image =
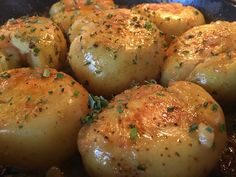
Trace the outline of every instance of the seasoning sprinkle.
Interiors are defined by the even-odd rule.
[[[189,129],[189,133],[196,131],[198,128],[198,124],[194,123],[195,124],[190,125]]]

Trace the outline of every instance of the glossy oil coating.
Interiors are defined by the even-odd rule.
[[[157,26],[161,31],[163,31],[166,36],[167,41],[172,41],[175,37],[180,35],[189,29],[195,26],[198,26],[206,23],[204,17],[200,11],[199,11],[195,8],[191,6],[183,6],[182,4],[178,3],[147,3],[145,4],[141,4],[136,6],[132,9],[133,11],[141,14],[146,16],[152,20]]]
[[[166,48],[166,43],[162,34],[150,20],[138,14],[133,14],[129,9],[114,9],[116,10],[104,11],[105,15],[105,18],[101,18],[98,23],[93,23],[89,24],[89,29],[83,31],[80,36],[75,38],[71,45],[69,53],[69,62],[78,80],[92,93],[96,95],[102,95],[108,97],[119,93],[128,88],[133,84],[147,80],[154,79],[159,79],[160,69],[163,63],[164,51]]]
[[[55,24],[49,19],[45,17],[40,17],[36,16],[30,17],[25,16],[17,19],[13,19],[9,20],[6,24],[0,27],[0,52],[2,51],[5,56],[5,58],[8,62],[6,67],[1,70],[10,69],[24,65],[35,67],[49,67],[59,69],[64,65],[66,56],[67,48],[65,39],[63,34],[59,27]],[[16,65],[12,65],[12,63],[17,61]],[[8,45],[8,49],[4,47]]]
[[[0,73],[0,145],[0,164],[2,165],[30,169],[46,169],[54,165],[59,164],[77,152],[76,147],[76,139],[78,131],[81,125],[79,119],[88,113],[88,92],[79,84],[73,80],[70,76],[52,69],[34,69],[22,68]]]
[[[225,145],[226,139],[224,116],[220,107],[208,93],[203,89],[195,84],[181,81],[175,83],[168,88],[164,88],[159,85],[151,84],[127,90],[113,99],[108,106],[99,114],[97,119],[91,124],[85,125],[79,133],[78,140],[78,147],[81,154],[86,169],[90,176],[97,177],[178,177],[203,177],[208,175],[217,162],[222,151]]]
[[[236,96],[235,92],[236,86],[236,82],[235,78],[236,72],[236,22],[231,23],[222,21],[218,21],[218,22],[192,28],[173,42],[167,51],[167,58],[165,61],[162,71],[161,84],[167,85],[169,81],[186,80],[194,82],[202,86],[216,98],[222,101],[236,101]]]

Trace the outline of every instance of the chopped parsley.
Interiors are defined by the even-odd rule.
[[[33,49],[33,51],[35,56],[39,56],[38,55],[40,51],[40,49],[36,47]]]
[[[222,133],[226,132],[226,125],[224,124],[220,124],[219,127],[220,132]]]
[[[203,105],[204,108],[207,108],[209,103],[208,102],[204,102]]]
[[[118,105],[116,109],[118,113],[123,113],[124,111],[124,107],[122,105]]]
[[[60,79],[64,78],[64,74],[63,73],[59,73],[59,71],[56,75],[56,79]]]
[[[152,23],[150,21],[146,21],[144,25],[144,28],[148,29],[146,30],[151,30],[152,28]]]
[[[98,110],[99,111],[103,108],[104,108],[108,105],[108,101],[103,97],[102,96],[98,97],[99,96],[94,96],[90,94],[89,97],[89,103],[88,103],[90,108],[94,110]]]
[[[30,32],[32,32],[32,33],[36,31],[36,28],[32,28],[31,27]]]
[[[195,124],[190,125],[189,129],[189,133],[196,131],[198,128],[198,124],[194,123]]]
[[[51,73],[48,69],[44,69],[42,76],[46,78],[50,77]]]
[[[5,38],[4,34],[3,36],[2,34],[0,37],[0,40],[4,40]]]
[[[139,164],[137,167],[137,169],[141,171],[145,171],[146,169],[147,168],[143,165]]]
[[[79,96],[80,92],[77,90],[75,90],[73,94],[74,98],[75,97]]]
[[[11,77],[11,76],[8,72],[4,72],[0,74],[0,78],[1,77],[5,79],[7,79]]]
[[[208,126],[206,129],[206,132],[207,130],[210,134],[211,133],[213,132],[213,128],[212,128]]]
[[[199,15],[199,11],[195,10],[194,13],[195,15]]]
[[[113,16],[114,15],[109,13],[107,16],[107,19],[111,19]]]
[[[97,118],[99,113],[101,112],[102,108],[103,108],[107,107],[108,103],[108,101],[104,98],[102,96],[98,97],[100,96],[94,96],[90,94],[89,97],[88,104],[90,109],[92,109],[92,110],[89,114],[82,118],[81,119],[81,123],[84,124],[90,124]]]
[[[214,113],[215,112],[218,110],[218,106],[215,102],[213,105],[212,103],[211,109]]]
[[[48,91],[48,94],[51,95],[53,94],[53,91]]]
[[[21,129],[24,127],[23,125],[19,125],[18,128]]]
[[[135,125],[134,124],[130,124],[132,125],[129,125],[130,130],[131,128],[130,133],[130,139],[135,140],[138,136],[138,131]]]
[[[167,108],[167,112],[172,112],[176,109],[175,108],[174,106],[170,106],[168,107]]]

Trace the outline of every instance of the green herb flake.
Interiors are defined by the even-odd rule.
[[[137,166],[137,169],[141,171],[145,171],[146,169],[146,167],[144,165],[140,164]]]
[[[172,112],[176,109],[175,108],[174,106],[170,106],[168,107],[167,108],[167,112]]]
[[[78,90],[75,90],[73,94],[74,97],[78,97],[80,93]]]
[[[33,49],[33,51],[35,56],[39,56],[38,55],[40,51],[40,49],[36,47]]]
[[[215,102],[213,105],[212,103],[211,109],[214,113],[215,112],[218,110],[218,106]]]
[[[120,105],[122,104],[118,105],[116,109],[119,114],[120,112],[120,114],[124,112],[124,109],[122,105]]]
[[[4,35],[0,35],[0,41],[4,40],[5,38],[5,36]]]
[[[220,124],[219,127],[219,131],[222,133],[226,132],[226,125],[224,124]]]
[[[56,74],[56,79],[63,79],[64,78],[64,74],[59,72]]]
[[[48,91],[48,94],[51,95],[53,94],[53,91]]]
[[[166,96],[162,93],[156,93],[157,96],[163,97]]]
[[[88,102],[90,109],[91,109],[99,111],[103,108],[107,107],[108,103],[108,102],[104,97],[100,96],[101,97],[95,96],[94,96],[90,94],[89,97],[89,102]]]
[[[23,125],[19,125],[18,128],[21,129],[24,127]]]
[[[109,13],[107,16],[107,19],[111,19],[113,16],[114,15]]]
[[[5,79],[8,79],[12,76],[7,72],[4,72],[0,74],[0,78],[1,77]]]
[[[44,69],[43,74],[42,76],[46,78],[50,77],[51,73],[48,69]]]
[[[189,133],[196,131],[198,128],[198,124],[194,123],[195,124],[190,125],[189,129]]]
[[[36,28],[32,28],[31,27],[30,32],[32,32],[32,33],[36,31]]]
[[[92,124],[90,123],[94,122],[95,116],[96,118],[95,114],[91,113],[89,114],[83,118],[80,119],[81,123],[84,124]]]
[[[138,136],[138,131],[135,125],[133,124],[132,124],[128,127],[131,129],[130,132],[130,139],[135,140]]]
[[[207,108],[209,103],[208,102],[204,102],[203,105],[204,108]]]
[[[199,15],[199,11],[195,10],[194,13],[195,15]]]
[[[152,23],[150,21],[146,21],[144,25],[144,28],[148,29],[146,30],[151,30],[152,28]]]
[[[213,133],[213,128],[209,127],[208,126],[205,130],[210,133]]]
[[[71,83],[71,85],[75,85],[76,82],[72,80]]]
[[[87,0],[86,3],[86,5],[91,5],[93,2],[93,0]]]

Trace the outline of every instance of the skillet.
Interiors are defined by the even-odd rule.
[[[179,2],[185,5],[190,5],[194,6],[203,12],[205,16],[208,21],[223,20],[232,21],[236,21],[236,0],[114,0],[118,5],[127,6],[133,6],[133,5],[145,2]],[[8,20],[8,19],[13,18],[19,17],[25,15],[33,15],[37,14],[42,15],[46,15],[49,9],[52,4],[59,0],[1,0],[0,11],[0,24],[2,24]],[[78,173],[78,166],[82,166],[78,156],[74,159],[72,159],[72,164],[71,162],[64,164],[62,168],[65,172],[68,177],[74,177],[74,175],[77,177],[86,177],[85,173],[83,169],[79,169],[80,172]],[[229,132],[236,134],[236,112],[234,109],[236,106],[236,102],[228,105],[223,105],[223,108],[229,123],[228,128],[229,126]],[[21,176],[13,169],[6,169],[5,174],[13,174],[17,176]],[[223,177],[218,172],[211,174],[211,177]],[[1,166],[0,169],[0,177],[5,176],[1,172]],[[218,168],[227,168],[227,166],[219,166]],[[234,141],[236,146],[236,136],[235,139],[233,137],[232,141]],[[228,175],[230,176],[225,175],[228,177],[236,177]],[[230,147],[225,151],[229,150],[230,152]],[[236,175],[236,172],[233,173]]]

